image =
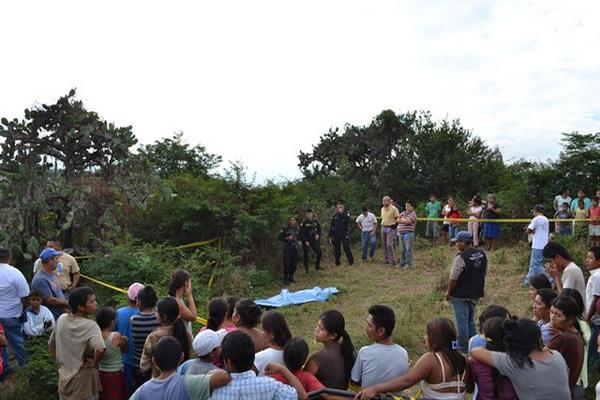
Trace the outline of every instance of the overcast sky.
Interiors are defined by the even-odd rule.
[[[431,110],[435,119],[458,118],[491,146],[499,146],[506,160],[523,157],[542,160],[558,156],[561,131],[600,132],[600,2],[530,1],[306,1],[120,1],[5,1],[0,6],[0,117],[22,117],[25,107],[54,101],[74,86],[87,106],[109,121],[132,126],[141,143],[149,143],[182,130],[189,144],[199,143],[228,160],[242,160],[259,180],[298,177],[297,156],[299,150],[308,151],[330,127],[367,124],[382,110]]]

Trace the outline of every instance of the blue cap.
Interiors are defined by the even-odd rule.
[[[55,257],[59,256],[63,253],[50,248],[45,248],[40,254],[39,258],[43,261],[41,262],[46,262],[51,259]]]
[[[473,237],[472,234],[467,231],[461,231],[457,233],[455,237],[451,239],[451,242],[456,242],[460,241],[471,242],[473,241]]]

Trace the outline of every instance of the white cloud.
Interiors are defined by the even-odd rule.
[[[521,157],[543,159],[558,155],[560,132],[576,130],[598,132],[599,116],[600,26],[596,23],[600,5],[594,1],[571,3],[555,1],[533,2],[446,1],[420,2],[364,2],[344,0],[323,2],[242,1],[204,2],[78,2],[4,2],[0,7],[3,18],[0,34],[3,38],[0,107],[0,116],[22,116],[22,110],[36,101],[51,102],[74,86],[86,104],[107,119],[120,124],[132,124],[140,142],[148,143],[182,129],[189,143],[200,143],[229,160],[242,159],[259,178],[299,176],[296,153],[308,150],[328,128],[346,123],[365,124],[382,109],[430,109],[436,118],[457,118],[492,145],[499,145],[506,159]]]

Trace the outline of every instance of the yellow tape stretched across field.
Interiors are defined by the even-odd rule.
[[[456,219],[430,218],[418,217],[417,220],[420,221],[434,221],[457,222],[472,222],[495,223],[531,223],[532,218],[527,219],[523,218],[507,219],[468,219],[464,218]],[[591,219],[549,219],[549,222],[591,222]],[[378,219],[382,219],[379,216]]]

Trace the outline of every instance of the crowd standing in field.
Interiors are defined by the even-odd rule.
[[[598,338],[600,330],[600,208],[597,197],[588,200],[582,191],[573,200],[566,189],[554,199],[555,217],[585,219],[591,244],[586,261],[590,276],[586,284],[582,271],[565,248],[550,238],[550,224],[543,206],[535,205],[526,233],[532,236],[530,267],[524,279],[532,305],[532,315],[518,319],[500,305],[490,305],[483,310],[476,325],[477,305],[484,295],[488,259],[482,241],[490,251],[497,245],[502,208],[493,194],[484,200],[474,195],[463,215],[468,215],[468,230],[460,230],[461,209],[451,197],[443,207],[433,194],[426,205],[427,221],[426,234],[434,244],[441,234],[459,251],[449,266],[449,279],[445,296],[454,309],[454,321],[440,316],[430,321],[424,330],[428,350],[411,367],[407,351],[392,340],[396,313],[388,306],[375,304],[365,311],[365,332],[372,343],[356,351],[346,327],[345,317],[337,310],[324,311],[316,322],[312,338],[323,347],[311,356],[305,339],[292,333],[283,314],[276,311],[263,312],[251,299],[216,297],[207,304],[207,326],[194,333],[191,323],[197,314],[189,272],[175,268],[168,286],[168,296],[159,299],[153,287],[134,281],[127,290],[127,305],[116,310],[105,307],[98,310],[94,291],[79,284],[80,269],[75,259],[62,251],[59,240],[50,239],[34,264],[35,276],[29,286],[22,273],[10,265],[11,251],[0,248],[0,373],[8,374],[13,368],[9,365],[8,346],[21,367],[28,361],[24,344],[29,337],[49,335],[48,344],[58,366],[58,390],[61,399],[305,399],[308,392],[326,388],[346,390],[351,382],[363,386],[355,398],[368,399],[379,393],[400,393],[417,384],[425,399],[465,399],[466,393],[475,392],[478,399],[579,399],[588,383],[588,371],[598,369]],[[385,263],[404,269],[413,268],[412,249],[417,221],[414,201],[406,201],[401,212],[388,195],[383,198],[379,221],[367,208],[354,220],[343,205],[338,203],[328,231],[337,266],[341,265],[342,247],[349,265],[354,266],[349,231],[352,220],[361,232],[361,257],[364,262],[375,257],[379,225]],[[311,251],[316,255],[315,269],[321,269],[321,225],[310,208],[299,227],[292,216],[278,236],[283,243],[284,284],[293,283],[301,249],[306,273]],[[579,221],[557,221],[556,235],[577,233]],[[396,253],[396,242],[400,247],[400,258]],[[336,398],[324,393],[322,398]]]

